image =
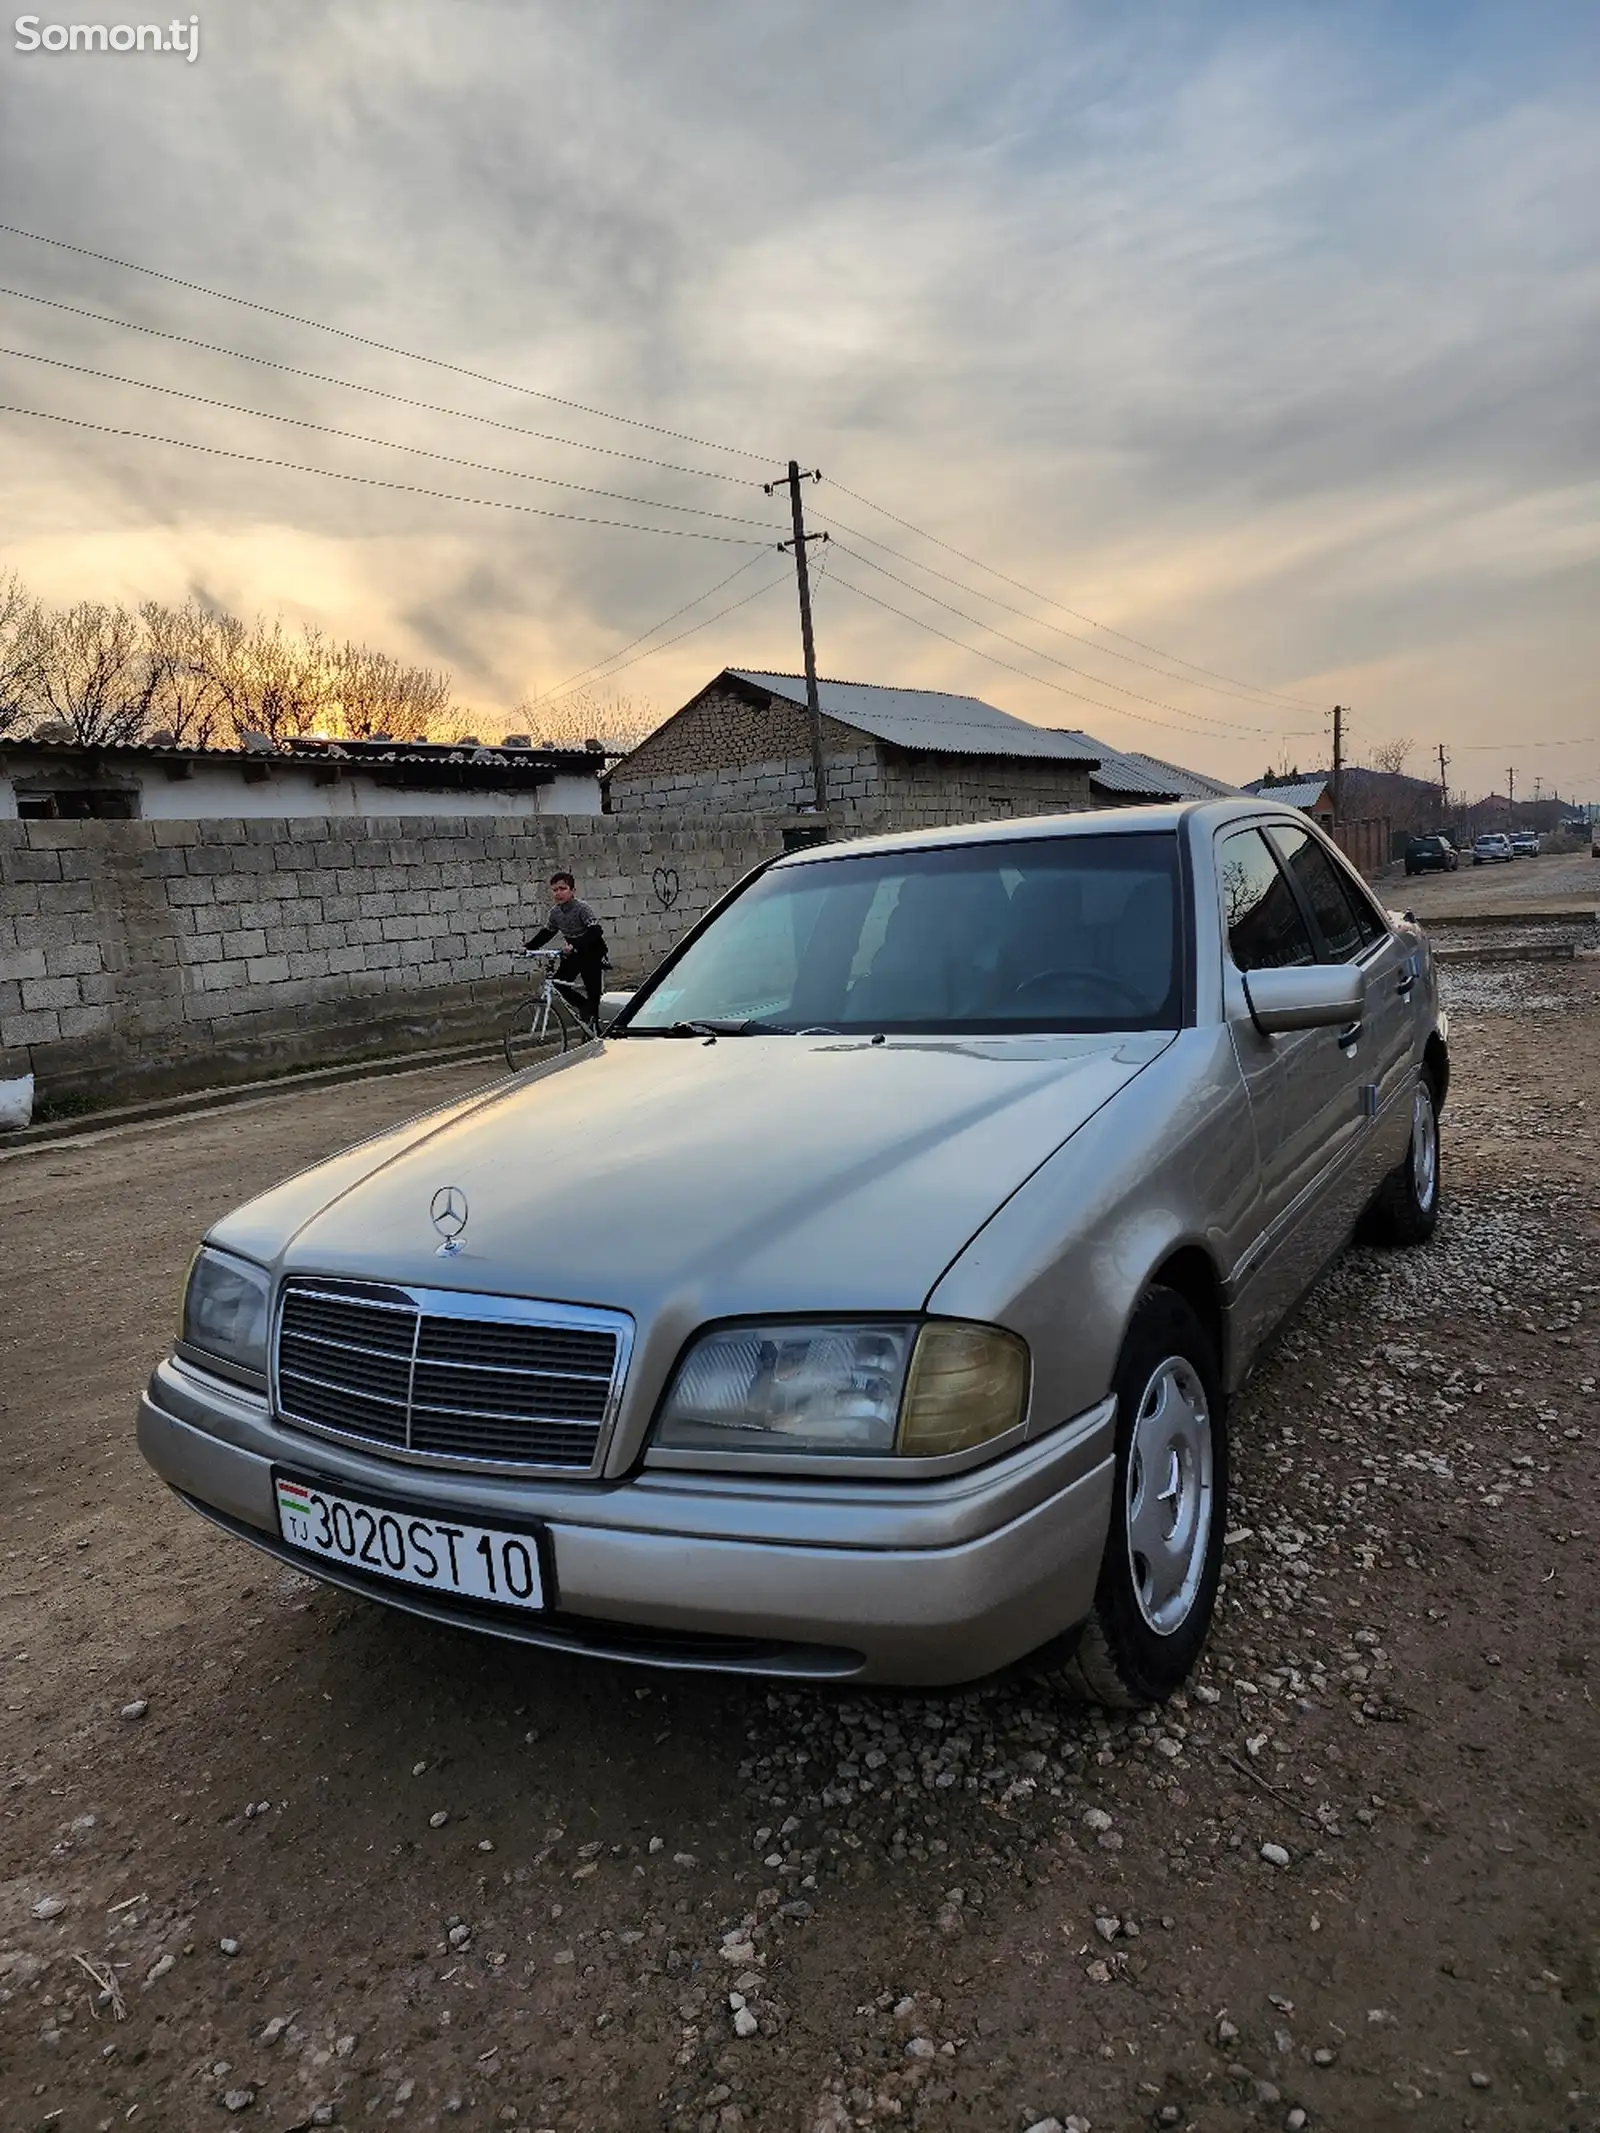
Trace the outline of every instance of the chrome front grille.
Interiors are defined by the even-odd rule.
[[[413,1459],[445,1463],[592,1472],[598,1467],[626,1365],[632,1322],[619,1312],[353,1281],[300,1279],[287,1282],[280,1299],[273,1353],[273,1406],[283,1422]]]

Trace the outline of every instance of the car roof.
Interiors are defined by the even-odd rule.
[[[1055,815],[1008,817],[993,821],[894,833],[812,846],[783,855],[773,863],[779,867],[827,863],[844,857],[1092,836],[1174,833],[1187,824],[1196,835],[1236,820],[1247,823],[1288,819],[1306,821],[1296,810],[1247,797],[1109,808]]]

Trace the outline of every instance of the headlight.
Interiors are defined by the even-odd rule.
[[[725,1328],[708,1333],[695,1343],[680,1366],[657,1424],[653,1443],[669,1450],[934,1458],[978,1446],[1019,1423],[1026,1405],[1029,1360],[1023,1342],[998,1328],[951,1322],[889,1322],[854,1324],[769,1323]]]
[[[266,1376],[270,1274],[252,1263],[205,1247],[198,1253],[191,1268],[182,1311],[181,1337],[183,1344],[239,1369]]]

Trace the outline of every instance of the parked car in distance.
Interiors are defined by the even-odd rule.
[[[1437,871],[1455,871],[1459,865],[1459,855],[1448,838],[1439,834],[1428,834],[1412,838],[1407,845],[1404,865],[1407,876]]]
[[[1477,866],[1488,863],[1511,862],[1515,857],[1509,836],[1504,833],[1484,833],[1475,838],[1473,846],[1473,864]]]
[[[1539,856],[1541,848],[1541,841],[1537,833],[1527,830],[1511,832],[1510,840],[1513,856]]]
[[[1417,1245],[1435,1228],[1448,1034],[1426,936],[1383,908],[1307,819],[1259,801],[1222,801],[943,829],[797,850],[759,868],[698,923],[595,1040],[333,1157],[213,1223],[191,1268],[177,1339],[139,1405],[143,1454],[195,1510],[297,1569],[436,1621],[612,1659],[821,1679],[953,1684],[1037,1652],[1079,1692],[1122,1706],[1158,1702],[1181,1684],[1207,1636],[1228,1528],[1228,1405],[1266,1339],[1362,1220],[1373,1238]]]

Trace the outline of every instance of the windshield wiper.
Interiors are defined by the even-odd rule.
[[[789,1035],[798,1033],[791,1027],[751,1018],[736,1021],[703,1019],[681,1020],[665,1026],[645,1027],[631,1025],[623,1034],[675,1037],[699,1036],[707,1038],[773,1034]],[[812,1029],[798,1034],[839,1034],[834,1031],[821,1031]]]

